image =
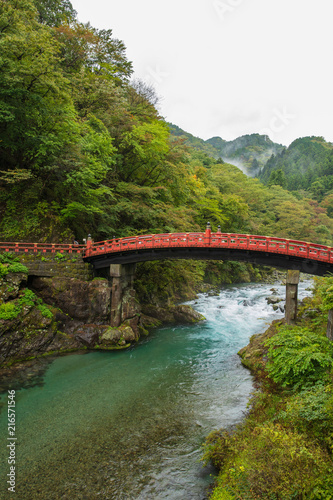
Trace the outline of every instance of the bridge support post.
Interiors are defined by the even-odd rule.
[[[130,291],[131,299],[134,300],[135,292],[133,289],[133,285],[135,272],[136,264],[128,264],[124,265],[118,264],[110,264],[110,277],[112,282],[110,323],[112,327],[117,327],[130,315],[130,311],[128,310],[131,306],[128,301],[126,304],[123,303],[124,293],[126,289]]]
[[[327,330],[326,334],[327,338],[331,341],[333,341],[333,309],[330,309],[328,312],[328,317]]]
[[[285,315],[285,319],[287,324],[295,324],[297,317],[297,310],[298,290],[299,276],[300,272],[297,270],[287,270],[286,289],[286,294]]]

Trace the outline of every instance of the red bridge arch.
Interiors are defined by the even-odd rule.
[[[333,271],[333,247],[295,240],[257,235],[225,233],[218,232],[214,233],[209,228],[204,232],[155,234],[121,238],[95,242],[88,238],[87,245],[0,242],[0,252],[29,253],[42,255],[46,253],[59,254],[81,254],[85,262],[91,262],[95,269],[101,269],[113,264],[123,264],[134,263],[152,260],[171,259],[221,260],[245,261],[263,265],[288,269],[297,269],[303,272],[315,275],[324,275]]]
[[[152,260],[171,259],[223,260],[246,261],[259,264],[290,269],[297,269],[303,272],[316,275],[323,275],[333,271],[333,248],[325,246],[302,241],[280,238],[255,235],[213,232],[208,228],[204,233],[176,233],[141,235],[133,237],[117,238],[96,243],[88,240],[83,259],[92,263],[97,270],[112,264],[125,264]]]

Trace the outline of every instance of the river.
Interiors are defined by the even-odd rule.
[[[67,355],[49,361],[43,376],[16,391],[16,432],[15,453],[16,493],[11,495],[7,490],[6,475],[9,471],[7,440],[7,393],[1,395],[2,410],[0,415],[1,437],[0,457],[1,461],[0,498],[12,498],[16,500],[100,499],[129,500],[202,500],[207,498],[207,489],[212,480],[213,469],[203,466],[200,460],[204,438],[211,430],[234,425],[243,418],[252,388],[252,378],[248,370],[242,367],[236,351],[247,344],[251,334],[263,332],[271,320],[284,316],[281,312],[274,312],[265,299],[271,292],[272,285],[262,284],[225,286],[216,297],[201,293],[197,300],[188,302],[208,319],[197,325],[164,327],[157,329],[135,346],[125,351]],[[312,282],[306,281],[299,285],[299,298],[309,295],[308,287]],[[284,296],[285,286],[274,285],[279,295]]]

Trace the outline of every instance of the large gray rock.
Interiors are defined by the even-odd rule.
[[[169,306],[165,308],[159,306],[149,305],[145,305],[142,310],[145,315],[152,317],[157,319],[163,323],[173,323],[177,322],[184,323],[193,323],[205,320],[205,317],[196,311],[189,305],[183,305]]]
[[[27,280],[27,274],[23,273],[9,273],[3,277],[0,281],[0,302],[5,302],[9,300],[9,299],[13,299],[17,297],[21,287],[26,284]]]
[[[22,310],[20,314],[15,318],[9,320],[0,319],[0,365],[7,361],[24,359],[34,357],[49,352],[57,352],[76,349],[80,348],[80,343],[63,332],[58,331],[58,327],[55,313],[52,318],[43,316],[42,312],[37,307],[26,305]],[[19,299],[15,299],[13,304]]]
[[[194,323],[205,320],[205,317],[196,311],[191,307],[188,305],[177,305],[179,306],[174,306],[174,310],[173,313],[176,321],[180,322],[189,323]]]
[[[37,277],[33,279],[32,288],[46,303],[58,308],[75,320],[78,320],[85,323],[90,323],[103,324],[108,323],[110,316],[111,289],[107,280],[94,280],[90,282],[83,281],[70,278],[69,279]]]
[[[268,304],[276,304],[284,300],[282,297],[279,297],[275,295],[271,295],[271,296],[266,297],[266,300]]]

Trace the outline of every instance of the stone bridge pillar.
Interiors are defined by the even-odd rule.
[[[328,317],[327,330],[326,334],[327,338],[331,341],[333,341],[333,309],[330,309],[328,312]]]
[[[117,327],[124,321],[135,316],[135,292],[133,286],[136,264],[110,264],[110,276],[112,285],[111,308],[111,327]]]
[[[298,290],[299,276],[300,272],[297,270],[287,270],[286,289],[286,296],[285,315],[285,319],[287,324],[295,324],[297,317],[297,310]]]

